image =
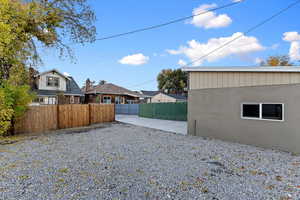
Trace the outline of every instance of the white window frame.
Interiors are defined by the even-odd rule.
[[[103,102],[104,104],[112,104],[112,100],[111,96],[103,96]],[[109,103],[105,102],[104,102],[105,100],[104,101],[105,98],[109,98],[110,103],[109,101]]]
[[[122,104],[122,101],[121,96],[115,96],[115,104]]]
[[[60,86],[60,79],[58,77],[52,76],[47,76],[46,79],[46,83],[47,87],[54,87],[59,88]],[[57,80],[57,85],[55,85],[55,81]],[[51,79],[52,79],[52,81],[48,80]]]
[[[70,96],[70,104],[74,104],[75,102],[75,97],[74,96]]]
[[[241,111],[240,116],[241,114],[241,119],[252,120],[270,121],[279,122],[284,122],[285,120],[285,104],[283,103],[277,103],[271,102],[273,103],[265,102],[256,103],[252,102],[244,102],[242,103],[241,104]],[[282,120],[266,119],[262,118],[262,105],[265,104],[269,104],[273,105],[277,104],[282,105]],[[243,114],[243,105],[259,105],[259,118],[251,117],[244,117]]]

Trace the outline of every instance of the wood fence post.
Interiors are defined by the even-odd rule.
[[[116,113],[116,104],[114,104],[114,114],[113,123],[115,121]]]
[[[59,104],[57,104],[57,129],[60,129],[60,125],[59,120],[60,122],[59,115]]]
[[[89,116],[89,125],[93,124],[92,123],[91,116],[91,104],[88,104],[88,106],[89,110],[88,108]]]

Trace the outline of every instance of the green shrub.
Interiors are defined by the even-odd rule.
[[[34,96],[30,91],[30,87],[27,85],[16,86],[7,82],[5,82],[0,85],[0,136],[4,136],[13,134],[15,121],[19,118],[26,112],[28,105],[32,100]]]

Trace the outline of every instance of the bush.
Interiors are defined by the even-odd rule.
[[[0,89],[0,136],[2,136],[6,135],[8,130],[10,129],[11,125],[11,120],[13,116],[13,110],[9,104],[8,99],[7,99],[3,89]]]
[[[7,82],[5,82],[1,84],[0,89],[0,136],[4,136],[13,134],[14,132],[14,127],[15,121],[19,118],[26,112],[28,105],[32,100],[34,96],[30,91],[30,87],[27,85],[16,86]]]

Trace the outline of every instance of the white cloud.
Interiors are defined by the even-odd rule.
[[[286,32],[282,35],[284,35],[283,40],[285,41],[292,42],[296,41],[300,41],[300,34],[297,32]]]
[[[291,44],[289,52],[290,59],[293,61],[299,61],[300,59],[300,42],[298,41],[293,41],[295,42],[291,42]]]
[[[206,29],[215,28],[225,27],[229,26],[232,22],[232,20],[228,15],[224,14],[217,15],[215,12],[209,11],[210,12],[196,16],[189,22],[197,27],[202,27]],[[193,15],[196,15],[217,7],[217,5],[215,4],[204,4],[199,7],[194,9],[193,11]]]
[[[149,60],[150,58],[146,56],[145,56],[141,53],[137,54],[129,55],[125,57],[123,57],[120,61],[119,59],[119,63],[123,64],[132,65],[141,65],[146,64]]]
[[[279,48],[280,44],[273,44],[270,48],[270,49],[275,50]]]
[[[289,56],[292,61],[299,61],[300,59],[300,34],[297,32],[287,32],[283,34],[283,40],[291,43],[290,49],[289,52]]]
[[[243,0],[231,0],[234,2],[241,2],[245,0]]]
[[[261,58],[256,58],[255,61],[256,64],[261,64],[264,60]]]
[[[180,59],[178,62],[178,65],[182,66],[186,66],[187,64],[184,60]]]
[[[195,41],[197,40],[192,40],[188,42],[188,46],[182,46],[177,50],[167,50],[167,52],[173,55],[182,54],[186,55],[191,61],[199,60],[193,64],[196,65],[200,65],[206,61],[211,62],[219,60],[228,56],[235,55],[239,56],[244,55],[255,52],[264,50],[265,48],[259,42],[257,38],[249,36],[246,36],[242,33],[238,32],[233,34],[233,35],[229,37],[225,37],[215,38],[209,39],[207,43],[202,43]],[[228,42],[238,37],[241,37],[235,41],[223,48],[213,53],[206,57],[201,60],[198,59],[216,49]]]

